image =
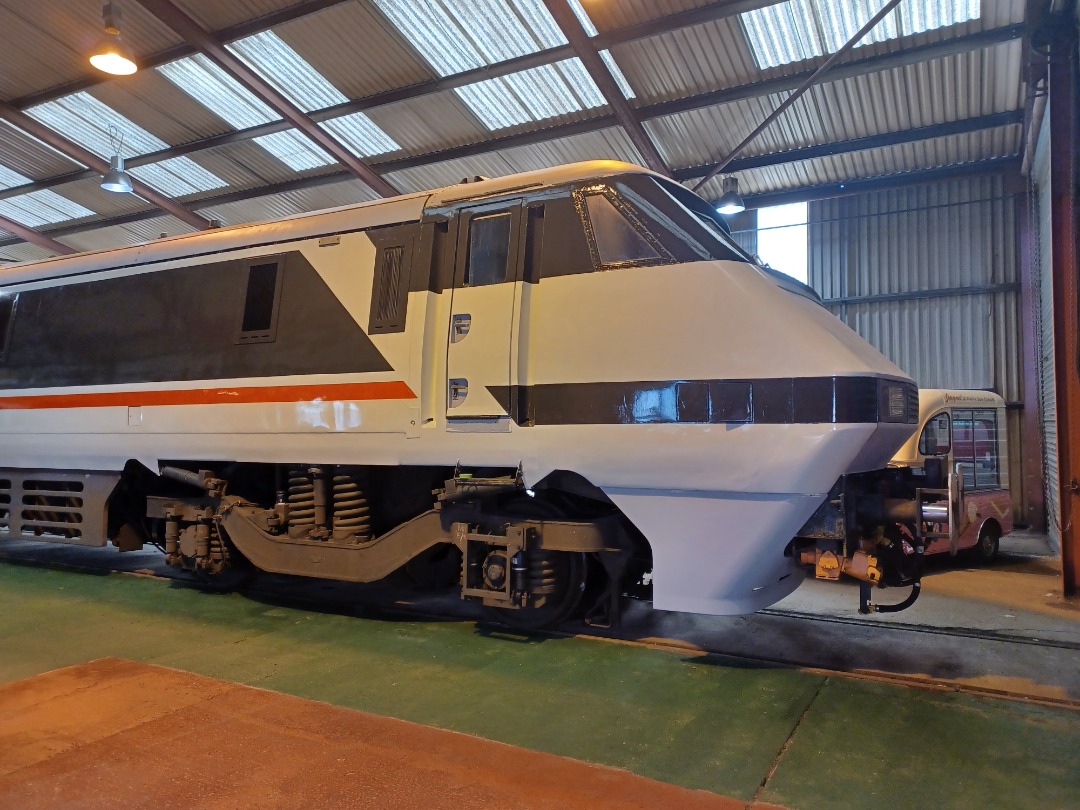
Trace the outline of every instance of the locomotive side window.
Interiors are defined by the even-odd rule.
[[[254,343],[271,342],[275,339],[283,268],[281,259],[269,261],[261,261],[251,264],[248,269],[246,293],[238,343]]]
[[[499,283],[506,280],[510,255],[510,240],[512,217],[510,211],[495,214],[473,217],[469,223],[469,243],[463,282],[465,286],[481,286]]]
[[[15,309],[18,299],[18,293],[13,295],[9,294],[0,295],[0,361],[6,359],[14,318]]]
[[[920,437],[918,448],[920,455],[946,455],[950,449],[950,419],[948,413],[943,412],[935,416],[927,422]]]

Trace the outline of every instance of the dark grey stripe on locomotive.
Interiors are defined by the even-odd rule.
[[[308,261],[298,251],[244,261],[235,260],[99,280],[81,280],[52,287],[21,292],[7,357],[0,365],[0,388],[39,388],[296,375],[388,371],[390,365]],[[271,262],[284,259],[276,332],[272,342],[239,343],[250,265]]]
[[[695,380],[545,384],[529,386],[488,387],[493,395],[521,425],[698,423],[703,424],[771,424],[918,423],[918,390],[914,384],[873,377],[825,377],[743,380]]]

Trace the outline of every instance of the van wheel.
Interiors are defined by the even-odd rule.
[[[994,523],[988,523],[981,529],[977,543],[972,549],[973,556],[979,561],[984,563],[992,561],[998,554],[1001,531]]]

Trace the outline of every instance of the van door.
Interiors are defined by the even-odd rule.
[[[504,202],[464,208],[457,215],[457,251],[454,273],[447,354],[447,400],[446,413],[448,420],[508,418],[511,380],[511,349],[515,322],[515,297],[521,275],[521,201]]]

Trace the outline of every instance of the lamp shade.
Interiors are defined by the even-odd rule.
[[[122,157],[118,155],[114,155],[110,161],[110,170],[102,177],[101,187],[106,190],[117,193],[129,193],[133,190],[131,178],[124,169],[124,161]]]
[[[729,215],[738,214],[746,209],[745,203],[738,190],[738,179],[735,177],[724,177],[723,184],[724,191],[717,205],[717,210],[722,214]]]
[[[123,41],[118,33],[108,32],[88,58],[90,63],[96,68],[110,74],[117,75],[129,75],[135,73],[137,68],[132,51]]]

